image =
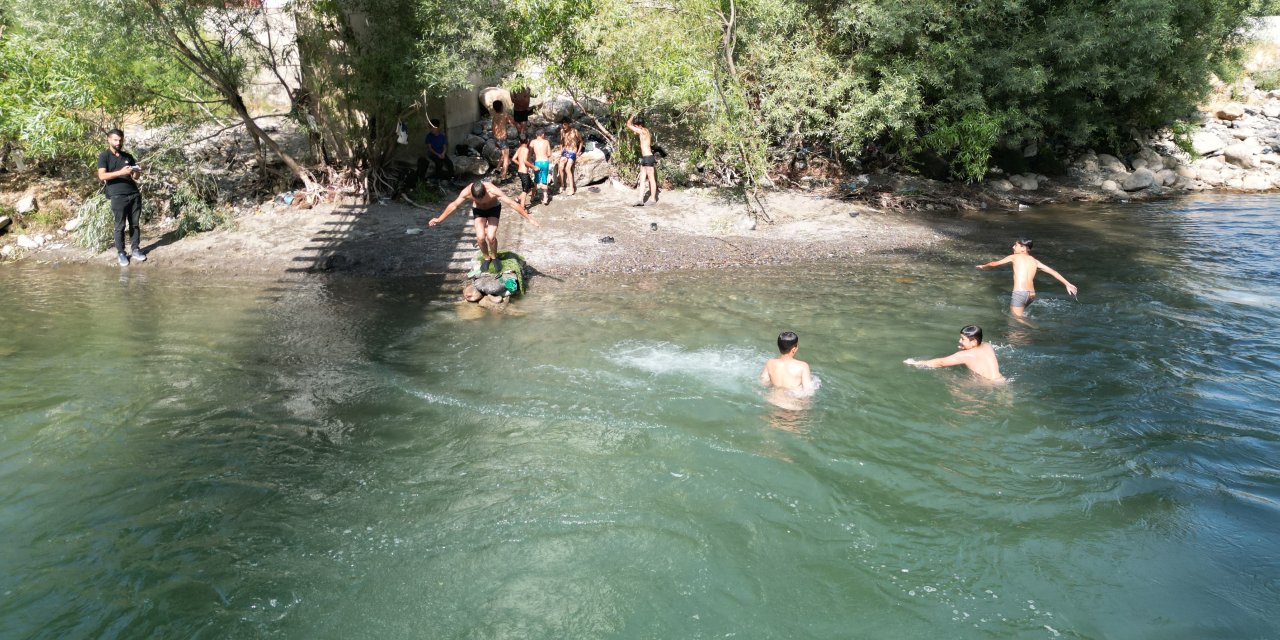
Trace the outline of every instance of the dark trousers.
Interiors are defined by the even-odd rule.
[[[446,177],[451,178],[454,174],[454,166],[447,154],[442,158],[438,158],[429,155],[418,158],[418,177],[426,177],[429,168],[434,165],[433,177]]]
[[[130,230],[131,248],[132,252],[139,252],[140,232],[139,224],[142,205],[139,193],[110,197],[110,204],[114,219],[114,240],[117,253],[124,253],[124,237],[126,222]]]

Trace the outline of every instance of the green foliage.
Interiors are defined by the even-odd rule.
[[[1267,69],[1259,71],[1253,72],[1252,77],[1255,83],[1257,89],[1265,91],[1280,89],[1280,69]]]
[[[74,231],[74,241],[77,246],[95,252],[106,250],[113,242],[114,220],[111,210],[109,199],[100,191],[95,193],[82,204],[76,211],[76,217],[81,219],[80,226]]]
[[[1199,159],[1201,155],[1195,151],[1192,136],[1201,129],[1197,124],[1183,120],[1176,120],[1169,126],[1173,134],[1173,141],[1178,148],[1188,154],[1192,160]]]
[[[209,231],[223,225],[227,220],[224,213],[216,206],[219,199],[218,187],[213,180],[201,173],[194,171],[179,177],[177,187],[172,194],[169,201],[169,214],[177,219],[177,226],[179,237],[196,233]]]

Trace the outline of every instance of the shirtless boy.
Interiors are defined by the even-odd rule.
[[[534,192],[534,181],[532,172],[536,172],[537,168],[531,159],[531,152],[527,138],[521,134],[519,141],[519,146],[514,155],[513,160],[516,166],[517,175],[521,184],[520,205],[527,208],[529,195]]]
[[[499,180],[504,182],[507,178],[508,166],[510,159],[510,155],[507,138],[509,126],[515,126],[511,116],[504,112],[504,103],[500,99],[492,104],[493,112],[492,125],[496,146],[501,151],[500,170]]]
[[[559,187],[562,192],[567,188],[567,195],[574,195],[576,191],[576,185],[573,172],[577,157],[583,147],[583,139],[581,133],[573,126],[568,118],[561,121],[560,131],[561,139],[561,158],[559,162]]]
[[[514,121],[518,134],[523,137],[527,135],[526,130],[528,120],[531,113],[530,107],[531,97],[530,89],[527,86],[512,93],[513,109]]]
[[[1040,262],[1029,254],[1033,241],[1029,238],[1020,238],[1012,245],[1013,254],[999,260],[977,265],[977,269],[993,268],[1011,262],[1013,266],[1013,289],[1010,306],[1011,313],[1016,317],[1023,317],[1026,307],[1035,301],[1034,278],[1038,271],[1043,271],[1062,283],[1070,295],[1075,296],[1079,290],[1056,271]]]
[[[794,332],[786,331],[778,335],[777,343],[780,353],[779,357],[767,361],[760,375],[761,384],[783,390],[799,390],[805,392],[811,391],[814,387],[809,365],[795,358],[798,347],[798,336]]]
[[[657,160],[652,147],[652,134],[646,126],[643,117],[639,115],[632,115],[627,122],[627,127],[638,136],[641,156],[640,160],[641,170],[638,188],[641,194],[641,199],[637,206],[643,206],[647,201],[650,194],[645,188],[651,185],[652,195],[655,203],[658,203],[658,188],[656,180],[656,164]]]
[[[957,352],[949,356],[927,360],[907,359],[903,363],[922,368],[940,368],[964,364],[974,374],[991,381],[1000,382],[1005,380],[999,370],[998,362],[993,348],[988,344],[983,343],[981,328],[975,325],[968,325],[961,329]]]
[[[513,209],[536,227],[541,225],[528,214],[524,207],[509,198],[497,187],[491,183],[478,180],[462,190],[457,198],[446,207],[440,216],[429,220],[429,227],[435,227],[466,201],[470,200],[472,204],[472,213],[475,220],[475,229],[477,245],[483,257],[480,267],[482,271],[490,271],[491,267],[499,270],[501,263],[497,256],[497,234],[501,209],[503,204]]]
[[[536,173],[536,185],[542,196],[542,204],[546,205],[549,201],[549,193],[551,146],[543,130],[538,130],[535,139],[529,145],[534,157],[534,162]]]

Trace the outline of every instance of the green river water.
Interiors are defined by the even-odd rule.
[[[1140,205],[1049,209],[979,216],[988,232],[926,250],[871,256],[865,264],[618,277],[603,291],[533,285],[517,317],[461,317],[450,293],[416,279],[261,284],[168,274],[157,268],[0,267],[0,638],[1280,638],[1280,314],[1277,198],[1236,196]],[[791,413],[765,403],[754,380],[781,330],[794,329],[821,385],[810,409]],[[1020,233],[1036,238],[1036,255],[1081,287],[1078,302],[1045,276],[1027,326],[1008,317],[1009,271],[978,272],[973,265],[1003,256]],[[961,325],[981,324],[1011,381],[1002,387],[983,384],[956,370],[917,370],[901,360],[950,354]]]

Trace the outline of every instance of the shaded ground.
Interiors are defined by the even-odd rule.
[[[688,190],[663,193],[660,203],[636,208],[634,191],[610,180],[530,210],[542,226],[534,228],[513,211],[503,211],[499,246],[522,254],[536,273],[555,277],[601,273],[639,272],[813,262],[887,250],[926,247],[947,237],[971,232],[973,224],[939,212],[894,213],[803,192],[778,192],[766,201],[774,221],[751,230],[743,206],[708,190]],[[435,229],[425,222],[444,208],[444,203],[422,208],[396,203],[366,205],[330,205],[304,210],[266,205],[257,212],[239,217],[234,227],[176,240],[145,228],[143,246],[152,259],[127,268],[178,270],[209,274],[279,277],[291,274],[336,273],[370,276],[433,276],[459,280],[472,267],[475,250],[470,210],[466,205]],[[115,269],[113,251],[92,255],[66,247],[42,250],[29,257],[40,260],[91,262]],[[506,190],[516,196],[515,187],[508,183]]]

